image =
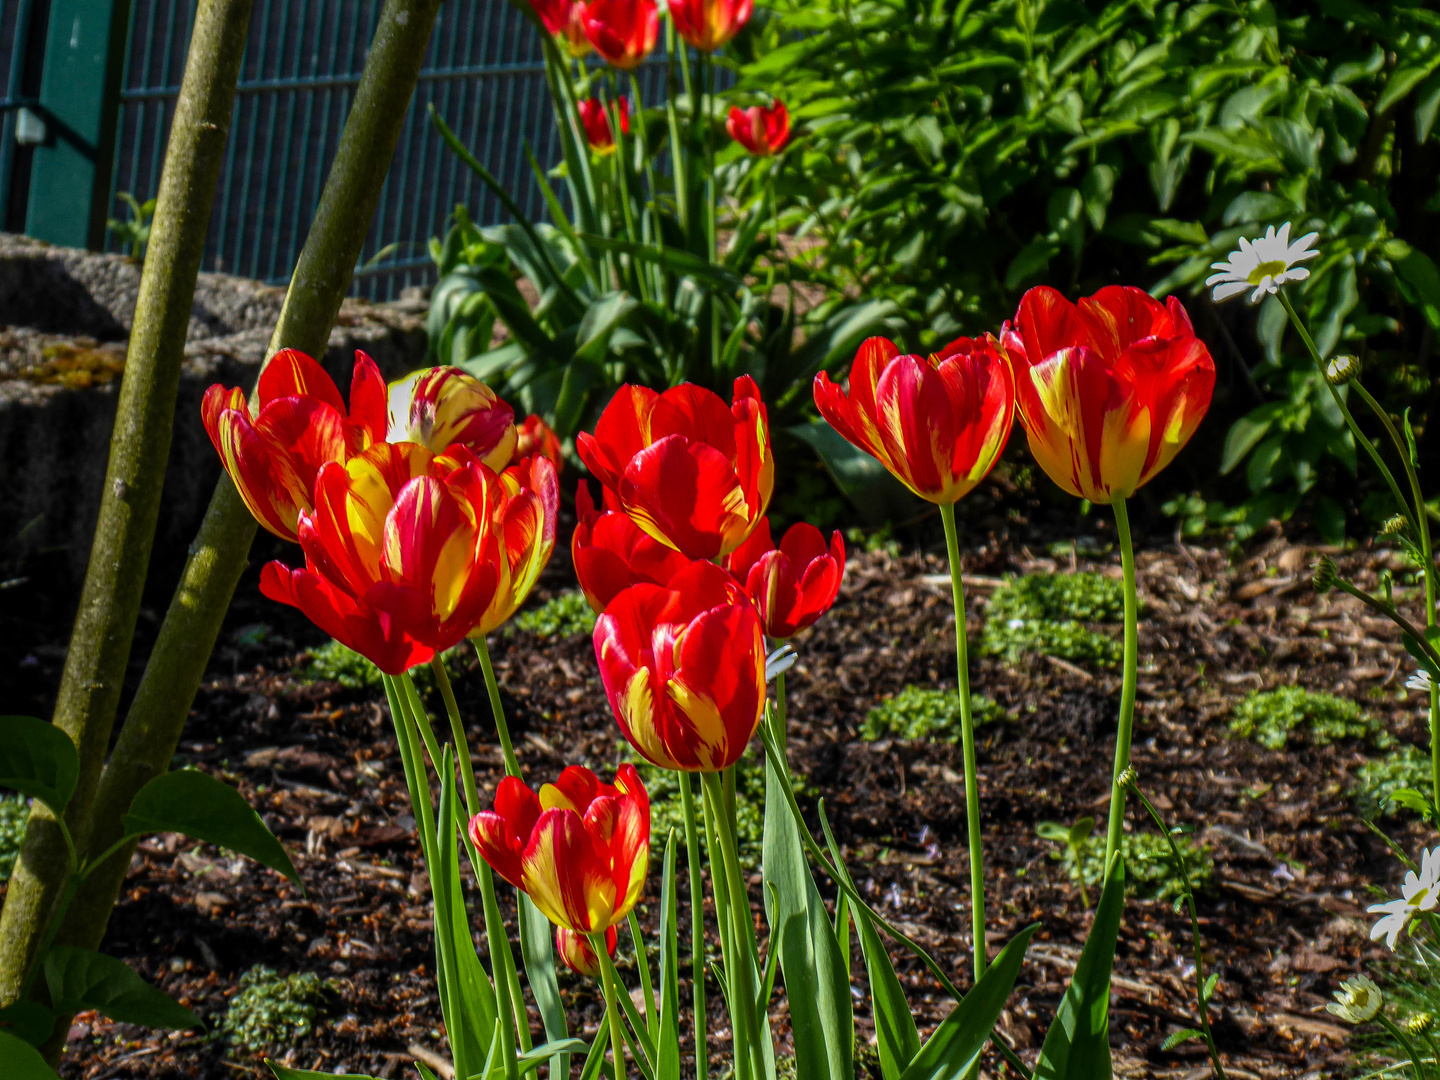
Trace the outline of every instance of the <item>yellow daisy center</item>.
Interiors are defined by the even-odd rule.
[[[1258,285],[1266,278],[1277,278],[1288,269],[1288,264],[1283,260],[1270,260],[1259,264],[1249,275],[1247,280],[1250,285]]]

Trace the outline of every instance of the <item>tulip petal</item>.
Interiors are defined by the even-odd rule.
[[[636,455],[625,468],[619,492],[625,510],[647,534],[695,559],[708,559],[730,552],[742,542],[752,523],[744,491],[727,456],[710,444],[689,441],[684,435],[674,434],[655,442]]]

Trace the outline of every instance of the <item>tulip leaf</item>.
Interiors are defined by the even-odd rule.
[[[911,516],[918,499],[890,474],[878,460],[849,443],[822,419],[785,429],[810,446],[815,451],[838,486],[859,512],[865,523],[874,525],[893,520],[903,520]]]
[[[1108,1020],[1111,975],[1125,896],[1125,870],[1123,856],[1117,852],[1113,860],[1088,938],[1034,1068],[1034,1080],[1110,1080],[1112,1075]]]
[[[920,1049],[920,1042],[912,1011],[885,947],[867,914],[859,909],[853,909],[852,914],[857,928],[870,985],[878,1051],[884,1080],[899,1080]]]
[[[24,1000],[0,1010],[0,1031],[8,1031],[34,1046],[39,1046],[48,1040],[54,1029],[55,1015],[49,1008],[33,1000]]]
[[[676,892],[676,834],[672,828],[667,838],[661,881],[661,918],[659,936],[660,1025],[657,1040],[656,1080],[680,1080],[678,927]]]
[[[9,788],[41,801],[58,816],[62,814],[74,790],[78,774],[78,756],[70,739],[63,731],[47,721],[28,716],[2,716],[0,720],[0,787]]]
[[[5,1031],[0,1031],[0,1061],[4,1062],[6,1080],[60,1080],[59,1076],[44,1060],[36,1048],[20,1038]]]
[[[557,981],[553,942],[554,938],[550,923],[525,893],[518,893],[520,939],[525,972],[539,1011],[549,1046],[559,1047],[576,1041],[568,1039],[568,1027]],[[550,1077],[555,1078],[568,1078],[570,1074],[570,1058],[568,1049],[556,1049],[550,1065]]]
[[[59,1013],[73,1013],[93,1009],[118,1022],[138,1024],[155,1028],[184,1029],[204,1026],[198,1017],[167,994],[145,982],[139,974],[119,959],[93,950],[71,946],[55,946],[46,953],[43,968],[46,981],[54,1007]]]
[[[235,789],[197,769],[187,768],[163,774],[149,781],[135,796],[121,822],[126,833],[136,835],[158,832],[176,832],[247,856],[280,873],[304,890],[299,876],[285,850],[257,813]]]
[[[968,1074],[988,1042],[1016,980],[1031,938],[1038,928],[1038,923],[1026,928],[1013,937],[980,979],[963,998],[919,1050],[902,1074],[901,1080],[958,1080]]]

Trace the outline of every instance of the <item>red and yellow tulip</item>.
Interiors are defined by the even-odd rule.
[[[768,506],[774,485],[774,461],[770,448],[767,415],[754,380],[744,375],[734,383],[734,397],[729,407],[713,392],[687,383],[659,393],[641,386],[623,385],[602,413],[593,435],[582,432],[577,437],[577,452],[590,471],[618,497],[619,506],[647,533],[691,558],[710,559],[734,551],[754,529]]]
[[[609,64],[624,71],[634,70],[653,50],[657,40],[659,25],[658,7],[654,0],[591,0],[583,6],[582,25],[585,33],[598,54]]]
[[[580,58],[590,52],[590,44],[583,31],[583,2],[579,0],[530,0],[531,6],[541,21],[546,31],[556,38],[572,58]]]
[[[828,547],[820,530],[805,522],[793,524],[783,536],[778,549],[773,542],[767,517],[744,544],[726,558],[725,567],[742,583],[755,606],[767,636],[784,640],[816,622],[835,602],[843,577],[845,561],[844,543],[839,531],[833,532]]]
[[[559,503],[559,490],[554,467],[547,457],[535,454],[500,473],[498,499],[493,503],[492,530],[496,543],[492,553],[497,571],[496,585],[491,602],[484,610],[470,633],[470,637],[482,637],[506,621],[526,599],[551,555],[556,541]]]
[[[590,149],[603,156],[612,153],[616,146],[609,116],[604,103],[597,98],[591,97],[580,101],[577,106],[582,126]],[[621,132],[626,135],[630,134],[628,97],[620,97],[617,102]]]
[[[389,385],[387,442],[417,442],[438,454],[453,445],[463,446],[490,468],[497,471],[506,467],[513,459],[518,438],[512,409],[484,383],[456,367],[425,368]]]
[[[587,935],[557,926],[555,932],[556,950],[564,964],[577,974],[592,978],[598,977],[601,970],[600,958]],[[617,943],[617,932],[612,925],[605,932],[605,940],[608,954],[613,957]]]
[[[252,416],[243,389],[211,385],[202,401],[202,422],[241,498],[262,526],[283,539],[296,540],[299,514],[310,509],[316,475],[326,462],[341,462],[386,436],[386,386],[374,361],[357,350],[351,387],[349,411],[332,379],[319,363],[297,350],[286,349],[276,353],[262,371],[257,385],[258,411]]]
[[[724,46],[743,28],[750,18],[753,10],[753,0],[670,0],[669,11],[677,32],[683,40],[701,52],[711,53]]]
[[[788,110],[783,102],[777,101],[771,107],[755,106],[744,109],[732,106],[727,118],[726,127],[729,134],[751,154],[759,156],[772,156],[782,150],[789,140],[791,130]]]
[[[553,464],[557,476],[563,471],[564,459],[561,442],[552,428],[538,415],[530,414],[517,428],[518,437],[513,454],[513,462],[538,453],[547,458]]]
[[[568,766],[554,784],[543,785],[537,794],[516,777],[506,776],[498,785],[493,809],[474,815],[468,829],[479,853],[503,879],[525,892],[545,916],[559,928],[581,934],[602,932],[624,920],[639,899],[648,867],[650,824],[649,798],[633,765],[620,765],[613,785],[602,783],[588,768]]]
[[[765,697],[765,650],[760,620],[737,581],[713,563],[695,562],[674,577],[668,586],[637,584],[616,595],[597,622],[593,637],[605,691],[623,734],[648,761],[667,769],[712,772],[727,768],[741,757],[761,718]]]
[[[678,572],[691,564],[690,559],[646,533],[622,511],[596,509],[587,482],[581,481],[576,494],[577,524],[572,540],[572,560],[578,580],[588,603],[597,615],[603,612],[613,598],[632,584],[644,583],[667,585]]]
[[[1162,304],[1137,287],[1109,286],[1073,305],[1051,287],[1032,288],[1023,297],[1014,321],[1001,334],[1014,374],[1017,402],[1032,454],[1049,476],[1065,491],[1100,505],[1128,497],[1169,463],[1192,436],[1208,408],[1215,381],[1214,364],[1206,346],[1195,337],[1187,312],[1175,296]]]
[[[928,358],[904,354],[888,339],[873,337],[862,344],[850,371],[848,394],[821,371],[814,380],[814,398],[821,414],[846,440],[873,456],[914,493],[935,504],[953,504],[979,484],[1000,457],[1013,421],[1015,398],[1010,368],[999,352],[993,337],[978,339],[959,338]]]

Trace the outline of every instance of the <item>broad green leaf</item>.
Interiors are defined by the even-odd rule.
[[[1394,262],[1397,275],[1413,289],[1419,307],[1432,327],[1440,328],[1440,272],[1429,257],[1417,249],[1412,249],[1405,257]]]
[[[1272,402],[1260,406],[1235,422],[1227,433],[1220,464],[1220,474],[1225,475],[1232,471],[1266,435],[1274,422],[1286,412],[1286,404],[1282,402]]]
[[[70,946],[55,946],[46,954],[43,966],[44,974],[54,1007],[60,1013],[72,1013],[93,1009],[118,1022],[138,1024],[156,1028],[184,1029],[204,1026],[199,1018],[169,995],[145,982],[136,972],[121,960],[93,950]]]
[[[877,1044],[884,1080],[898,1080],[915,1057],[921,1046],[911,1007],[884,945],[867,914],[858,908],[852,908],[852,914],[859,933],[860,942],[869,980]]]
[[[74,789],[78,774],[78,756],[69,737],[51,723],[34,717],[18,716],[0,716],[0,787],[7,787],[39,800],[58,815],[62,814]]]
[[[56,1015],[41,1003],[31,1000],[19,1002],[0,1010],[0,1031],[6,1031],[35,1046],[40,1046],[52,1035]]]
[[[678,929],[676,891],[676,833],[671,829],[667,838],[661,878],[661,906],[659,975],[660,991],[660,1025],[657,1040],[656,1080],[679,1080],[680,1074]]]
[[[1397,66],[1391,75],[1384,90],[1373,106],[1374,113],[1379,114],[1385,113],[1397,105],[1418,85],[1428,77],[1440,62],[1440,53],[1434,53],[1426,63]]]
[[[5,1080],[60,1080],[59,1076],[44,1060],[37,1049],[21,1039],[4,1031],[0,1031],[0,1060],[5,1064]]]
[[[550,1062],[550,1080],[568,1080],[570,1073],[570,1049],[585,1049],[585,1044],[569,1038],[564,1006],[560,996],[554,959],[553,932],[551,925],[526,894],[522,892],[518,896],[522,952],[525,974],[540,1013],[549,1047],[564,1047],[554,1050]]]
[[[1108,1019],[1111,975],[1125,897],[1125,872],[1123,856],[1117,852],[1096,911],[1096,915],[1078,963],[1044,1042],[1034,1069],[1034,1080],[1112,1080]]]
[[[1416,143],[1424,143],[1428,138],[1433,128],[1440,105],[1440,73],[1433,75],[1423,84],[1418,93],[1415,114]]]
[[[980,979],[962,999],[920,1049],[902,1075],[901,1080],[960,1080],[968,1074],[988,1042],[1016,980],[1031,938],[1038,928],[1038,924],[1023,929],[1010,941]]]
[[[334,1073],[291,1068],[267,1058],[263,1061],[278,1080],[337,1080]],[[370,1076],[363,1074],[347,1074],[338,1080],[374,1080]]]
[[[1390,793],[1387,797],[1390,801],[1407,808],[1420,814],[1427,819],[1431,820],[1435,819],[1435,809],[1429,798],[1419,791],[1411,788],[1400,788]]]
[[[499,1019],[492,988],[486,978],[482,990],[473,976],[480,963],[475,954],[469,921],[466,915],[458,863],[458,838],[455,814],[456,787],[453,749],[446,743],[438,770],[442,784],[436,812],[438,850],[434,864],[428,866],[432,883],[438,988],[442,1014],[450,1037],[451,1050],[458,1075],[468,1077],[483,1067],[485,1049],[490,1046]]]
[[[235,789],[200,771],[187,768],[166,773],[151,780],[136,794],[121,822],[126,833],[138,835],[157,832],[175,832],[243,854],[282,874],[304,890],[298,875],[287,853],[256,812]]]
[[[813,448],[841,490],[856,508],[865,524],[877,525],[888,520],[903,520],[914,512],[918,499],[889,474],[877,460],[852,445],[822,419],[785,429]]]

